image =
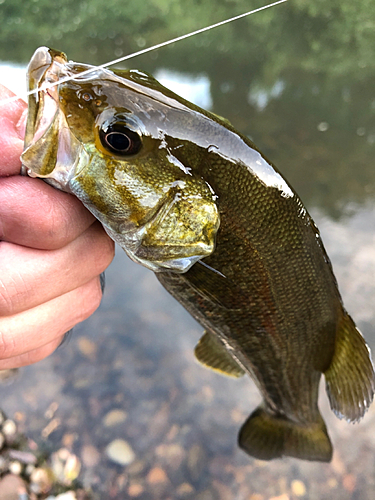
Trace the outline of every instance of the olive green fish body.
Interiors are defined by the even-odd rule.
[[[109,235],[120,244],[131,258],[154,271],[162,284],[207,330],[194,351],[198,360],[214,370],[237,377],[247,373],[254,379],[264,398],[263,404],[251,414],[240,431],[239,445],[251,455],[265,459],[288,455],[304,459],[329,461],[332,447],[317,404],[320,376],[324,373],[331,406],[338,416],[354,421],[362,417],[373,399],[374,373],[367,346],[343,306],[330,263],[315,225],[297,195],[276,169],[247,138],[238,133],[228,122],[189,103],[162,86],[150,76],[138,71],[114,72],[68,62],[63,54],[44,48],[37,51],[29,65],[29,81],[32,88],[68,76],[75,78],[47,92],[40,91],[37,98],[31,97],[23,163],[29,175],[43,178],[56,187],[75,194],[102,223]]]

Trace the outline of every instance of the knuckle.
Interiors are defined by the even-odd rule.
[[[20,274],[14,274],[8,277],[8,280],[0,280],[0,316],[9,316],[15,313],[22,305],[23,300],[25,296],[28,292],[28,288],[23,278]]]
[[[15,344],[13,336],[8,336],[5,332],[1,330],[1,324],[0,327],[0,360],[5,359],[12,357],[15,351]]]
[[[91,299],[89,305],[89,315],[91,315],[99,306],[101,302],[103,296],[99,277],[97,277],[94,281],[91,286],[92,290],[91,291]]]
[[[4,286],[4,284],[0,282],[0,316],[6,316],[10,314],[12,310],[12,298],[9,293],[8,289]]]
[[[111,263],[114,257],[115,253],[115,246],[114,242],[110,238],[110,237],[105,234],[104,245],[103,251],[102,254],[103,261],[102,263],[104,267],[103,268],[101,272],[105,270]]]
[[[88,241],[86,242],[88,250],[94,252],[93,257],[95,264],[95,273],[99,274],[105,270],[109,266],[113,259],[115,254],[115,247],[114,243],[106,233],[100,223],[95,223],[92,228],[88,235]]]
[[[67,220],[67,217],[62,217],[62,211],[64,207],[61,203],[51,203],[46,204],[43,216],[38,219],[38,231],[43,237],[43,242],[45,247],[51,250],[60,248],[66,245],[69,241],[69,225],[70,220]]]
[[[99,306],[102,298],[102,293],[100,284],[100,280],[99,276],[80,288],[81,297],[82,301],[78,312],[79,316],[77,322],[83,321],[93,314]]]

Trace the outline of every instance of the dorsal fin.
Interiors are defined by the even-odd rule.
[[[246,373],[231,355],[220,340],[212,332],[205,331],[202,337],[195,348],[195,355],[199,362],[205,366],[213,370],[225,375],[238,378],[242,376]]]

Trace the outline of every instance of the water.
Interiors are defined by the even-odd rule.
[[[108,272],[106,294],[98,312],[77,328],[70,342],[45,361],[22,370],[14,384],[1,388],[3,408],[11,415],[18,410],[24,415],[26,432],[53,450],[68,442],[79,456],[89,443],[102,453],[112,439],[121,437],[131,444],[137,460],[125,469],[110,463],[102,454],[99,465],[83,467],[82,481],[107,498],[131,498],[135,484],[143,488],[138,498],[170,498],[267,500],[274,497],[321,499],[371,499],[374,493],[375,406],[360,424],[350,425],[337,419],[329,409],[322,389],[321,408],[336,450],[331,464],[305,463],[291,458],[267,463],[252,460],[236,448],[236,437],[239,427],[261,398],[250,380],[228,380],[196,365],[192,352],[202,330],[158,284],[152,273],[134,264],[119,250]],[[161,75],[178,74],[179,93],[192,100],[192,92],[198,89],[198,96],[212,111],[229,119],[237,129],[251,137],[293,185],[316,221],[333,264],[345,305],[375,351],[375,175],[373,164],[375,145],[374,35],[370,25],[375,21],[374,7],[368,1],[360,4],[296,1],[136,60],[130,65]],[[42,9],[42,2],[32,2],[17,13],[9,14],[7,1],[0,4],[0,14],[6,17],[0,37],[0,58],[24,65],[36,46],[46,44],[67,52],[69,58],[95,64],[148,45],[259,6],[243,2],[215,5],[207,1],[188,9],[185,4],[147,2],[141,11],[134,5],[125,13],[122,2],[105,5],[93,2],[63,7],[58,16],[51,7],[43,7],[44,16],[31,10]],[[60,425],[43,441],[41,431],[49,423],[44,411],[56,400]],[[115,407],[127,412],[126,422],[111,428],[104,427],[104,416]],[[152,484],[150,471],[160,466],[169,480]],[[6,71],[0,67],[0,81],[4,81]]]

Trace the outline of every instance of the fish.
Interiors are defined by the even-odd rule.
[[[319,383],[323,373],[331,409],[340,418],[354,423],[363,417],[374,397],[375,376],[369,348],[343,304],[333,270],[318,229],[296,192],[276,168],[247,137],[236,131],[228,121],[185,100],[163,86],[152,76],[139,70],[113,70],[69,61],[64,53],[42,46],[33,55],[28,66],[29,107],[22,164],[24,173],[44,180],[56,188],[75,195],[102,224],[109,236],[122,247],[131,259],[153,271],[161,284],[205,329],[195,349],[195,356],[201,364],[217,372],[236,378],[247,375],[255,382],[263,398],[262,403],[250,415],[239,431],[238,444],[249,456],[264,460],[288,456],[305,460],[329,462],[334,449],[318,406]]]

